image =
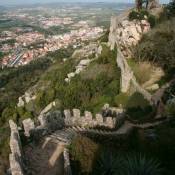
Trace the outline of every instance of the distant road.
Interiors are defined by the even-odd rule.
[[[11,61],[8,65],[9,67],[13,67],[14,66],[18,63],[19,63],[20,60],[24,53],[25,52],[21,51],[23,52],[17,51],[15,55],[16,55],[15,59]]]

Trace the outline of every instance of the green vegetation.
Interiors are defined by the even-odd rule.
[[[171,175],[174,173],[175,169],[174,154],[175,156],[175,141],[171,138],[175,138],[175,122],[173,121],[168,122],[170,123],[165,124],[165,123],[157,127],[153,130],[148,130],[144,132],[145,131],[139,131],[133,139],[136,139],[135,145],[137,145],[135,149],[143,151],[147,153],[152,156],[157,157],[161,162],[162,166],[164,169],[163,174],[170,175]]]
[[[21,67],[17,69],[15,68],[3,70],[0,73],[0,78],[1,96],[0,100],[1,104],[0,109],[1,113],[0,122],[1,125],[4,125],[8,119],[13,117],[14,120],[18,122],[25,118],[30,117],[34,117],[38,115],[42,109],[46,106],[51,102],[55,100],[59,101],[58,108],[74,108],[76,107],[82,110],[90,110],[96,112],[98,112],[105,103],[115,104],[115,97],[119,92],[119,87],[120,71],[116,68],[115,57],[115,51],[110,51],[108,47],[104,45],[102,53],[98,59],[94,62],[81,74],[72,79],[71,83],[66,83],[64,79],[66,78],[67,74],[74,70],[77,63],[72,59],[68,59],[70,60],[62,63],[62,58],[66,58],[72,55],[72,48],[68,48],[67,50],[60,50],[53,53],[48,53],[47,58],[42,58],[33,62],[28,65]],[[26,90],[38,82],[39,80],[39,87],[44,87],[37,91],[37,96],[36,100],[31,103],[27,104],[24,108],[15,108],[19,96],[23,95]]]
[[[80,137],[74,139],[70,149],[71,157],[71,165],[73,165],[73,174],[83,174],[96,175],[109,174],[106,172],[112,172],[112,174],[118,174],[123,171],[124,171],[121,175],[131,174],[135,174],[142,175],[145,173],[149,175],[161,174],[172,175],[175,170],[175,164],[174,160],[175,152],[175,135],[175,121],[170,121],[169,123],[165,123],[152,129],[148,129],[144,130],[141,129],[135,130],[127,137],[123,139],[122,138],[115,140],[110,141],[110,138],[103,138],[96,137],[92,140],[86,138]],[[93,170],[93,172],[86,172],[87,165],[92,165],[92,167],[88,166],[88,170]],[[80,165],[84,165],[82,170]],[[88,164],[85,163],[88,162]]]
[[[152,65],[148,62],[135,62],[137,61],[133,59],[129,59],[128,62],[129,65],[134,73],[134,74],[136,78],[139,83],[140,84],[142,85],[143,84],[149,80],[150,80],[151,76],[153,73],[153,69],[154,69]]]
[[[115,98],[115,104],[118,106],[123,105],[121,106],[125,108],[127,104],[129,98],[129,94],[125,93],[122,93],[118,94]]]
[[[116,140],[118,141],[113,140],[113,142],[108,142],[104,143],[104,140],[98,143],[88,138],[82,136],[78,136],[74,138],[72,143],[70,147],[69,146],[71,157],[71,162],[73,174],[102,175],[114,175],[112,174],[131,175],[162,175],[163,169],[155,153],[150,157],[148,152],[150,148],[147,150],[144,146],[145,141],[141,142],[141,145],[135,145],[136,148],[132,149],[132,148],[139,140],[141,136],[136,132],[134,132],[127,141],[121,140]],[[141,153],[135,152],[137,148],[137,151],[141,150]],[[149,138],[146,140],[150,142]],[[162,140],[164,138],[161,138],[161,142]],[[121,142],[125,142],[121,144],[120,146]],[[121,146],[124,144],[126,146]]]
[[[129,20],[131,20],[131,21],[136,19],[137,20],[141,20],[145,19],[145,15],[147,18],[149,15],[148,11],[144,10],[139,11],[139,12],[135,10],[132,10],[129,14]]]
[[[166,115],[166,116],[170,117],[174,117],[175,115],[175,99],[172,100],[167,103],[165,107]]]
[[[132,10],[129,14],[129,19],[130,21],[135,20],[147,20],[150,24],[152,28],[156,25],[158,19],[156,19],[156,17],[148,12],[147,10],[135,11],[137,10]]]
[[[153,29],[145,35],[143,37],[136,47],[134,51],[134,54],[136,61],[147,61],[153,63],[151,64],[156,64],[164,69],[164,70],[169,71],[175,67],[175,59],[174,61],[175,53],[174,47],[175,43],[175,19],[173,18],[169,21],[167,21],[162,23],[158,25]]]
[[[101,41],[99,42],[103,42],[107,43],[108,41],[109,34],[109,30],[107,30],[103,36],[101,36],[99,40]]]
[[[175,83],[171,83],[173,84],[168,88],[166,90],[164,93],[163,98],[162,97],[163,102],[165,105],[165,115],[169,117],[174,117],[175,115],[175,95],[174,97],[175,93]]]
[[[70,149],[71,157],[72,164],[71,164],[73,171],[73,175],[82,174],[89,174],[91,171],[92,173],[93,168],[94,158],[95,160],[97,156],[96,155],[98,151],[99,147],[99,145],[94,142],[90,139],[86,137],[81,136],[77,136],[72,142],[69,148]],[[77,173],[78,172],[80,173]]]
[[[162,67],[166,72],[168,74],[173,74],[173,70],[175,67],[175,60],[174,62],[175,52],[174,48],[175,42],[175,1],[173,0],[169,3],[169,4],[165,6],[163,11],[160,15],[155,27],[151,31],[144,35],[134,50],[134,54],[136,61],[147,61]],[[166,75],[167,78],[170,75]],[[151,20],[155,21],[152,19],[151,19]]]
[[[151,117],[151,113],[152,115],[153,110],[151,106],[147,100],[143,97],[143,95],[137,92],[133,94],[128,100],[126,105],[127,113],[128,115],[131,120],[135,120],[142,121],[146,119],[150,119]]]
[[[17,103],[18,101],[18,97],[24,94],[26,90],[37,83],[44,73],[48,70],[51,65],[57,64],[61,64],[62,60],[66,56],[70,56],[72,53],[72,48],[67,48],[69,49],[64,49],[48,55],[48,57],[43,58],[33,61],[29,64],[22,67],[16,68],[8,68],[0,71],[0,126],[0,162],[2,158],[3,160],[4,165],[0,165],[1,166],[7,166],[9,150],[8,144],[9,132],[8,120],[13,119],[19,124],[22,119],[30,117],[34,117],[33,113],[31,111],[33,110],[27,110],[24,108],[16,108]]]
[[[0,60],[3,58],[4,54],[3,52],[0,52]]]
[[[165,7],[163,14],[164,12],[163,16],[164,14],[164,17],[167,17],[164,19],[174,17],[175,15],[175,1],[173,0],[169,1],[171,2]]]
[[[0,42],[0,46],[4,45],[5,44],[14,45],[16,41],[15,39],[10,39],[2,42]]]
[[[118,156],[120,155],[115,155],[109,152],[103,152],[98,161],[93,174],[96,175],[96,174],[103,175],[112,175],[116,174],[123,175],[159,175],[161,174],[161,170],[159,161],[155,160],[151,158],[147,158],[147,157],[141,154],[132,154],[134,153],[124,156],[126,155]]]
[[[17,20],[6,20],[5,22],[1,22],[0,25],[0,32],[8,29],[8,30],[14,27],[24,27],[26,24],[26,22],[16,19]]]
[[[36,100],[33,103],[34,107],[33,108],[32,113],[37,114],[47,105],[51,102],[55,100],[59,100],[59,108],[63,109],[68,108],[72,109],[73,108],[79,108],[83,111],[85,110],[89,110],[95,113],[99,111],[106,102],[112,105],[115,103],[115,96],[119,93],[120,81],[120,72],[116,65],[115,60],[116,54],[115,56],[115,51],[111,51],[107,46],[103,46],[103,50],[102,53],[96,61],[92,62],[90,66],[79,75],[73,78],[70,83],[66,83],[65,80],[67,74],[73,71],[77,63],[72,58],[67,62],[60,64],[56,64],[49,69],[42,77],[40,81],[40,86],[44,86],[43,90],[38,91]]]

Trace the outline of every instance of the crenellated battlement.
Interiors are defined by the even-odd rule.
[[[79,109],[73,109],[72,111],[70,110],[64,110],[64,113],[65,119],[64,119],[66,127],[67,126],[74,126],[87,127],[91,128],[99,126],[101,126],[113,129],[114,128],[115,128],[120,121],[124,118],[124,111],[122,110],[115,111],[115,113],[111,111],[105,112],[104,110],[104,113],[111,113],[111,116],[104,116],[104,115],[99,113],[94,116],[93,116],[91,112],[87,111],[84,112],[83,116],[81,116],[81,113]]]

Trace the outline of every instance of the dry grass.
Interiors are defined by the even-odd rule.
[[[143,87],[147,87],[150,86],[159,81],[164,74],[163,70],[159,67],[155,66],[148,62],[144,62],[136,63],[135,61],[131,60],[128,61],[128,62],[132,69],[137,80]]]

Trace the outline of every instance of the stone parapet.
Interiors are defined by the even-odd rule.
[[[72,110],[73,115],[72,115],[70,110],[66,109],[68,110],[64,110],[64,115],[65,125],[68,126],[72,126],[87,127],[91,128],[99,126],[102,126],[110,128],[115,128],[117,122],[123,118],[124,118],[124,111],[122,110],[117,110],[116,108],[116,111],[111,111],[112,116],[104,116],[101,114],[97,114],[93,117],[92,113],[88,111],[85,111],[83,116],[82,117],[79,109],[74,109]]]
[[[9,158],[11,173],[13,175],[24,175],[23,168],[23,163],[22,158],[23,160],[22,149],[21,142],[19,134],[17,125],[15,124],[13,120],[10,120],[9,123],[11,131],[10,139],[10,143],[11,155],[10,153]]]
[[[69,150],[65,148],[63,153],[64,159],[64,175],[72,175],[71,167],[70,163]]]

